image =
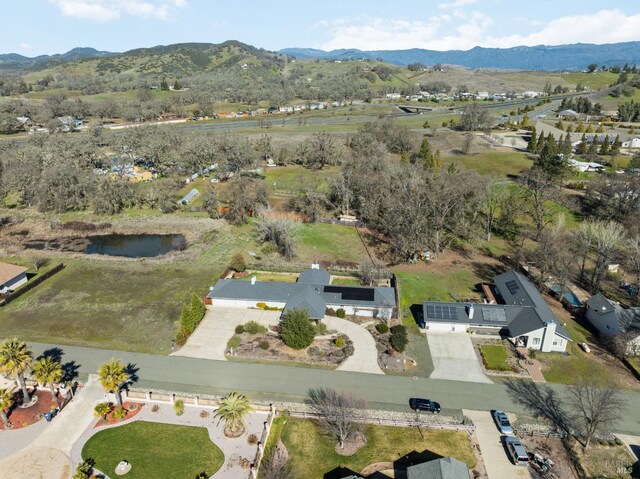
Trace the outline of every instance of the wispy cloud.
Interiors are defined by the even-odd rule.
[[[23,50],[30,50],[32,48],[30,44],[25,42],[23,42],[19,44],[20,49]]]
[[[460,8],[474,4],[478,1],[476,0],[454,0],[452,1],[438,4],[438,8],[443,9],[455,9]]]
[[[64,16],[74,17],[99,22],[108,22],[124,16],[130,16],[161,20],[165,20],[169,19],[174,10],[186,6],[187,0],[49,0],[49,2],[57,7]]]
[[[478,46],[506,48],[521,45],[537,45],[542,44],[553,45],[571,43],[609,43],[640,40],[640,13],[629,15],[617,9],[601,10],[593,13],[565,16],[544,23],[532,26],[535,30],[530,33],[509,33],[508,25],[503,31],[506,33],[496,33],[497,25],[492,18],[481,12],[472,10],[462,11],[454,8],[465,4],[470,4],[473,0],[455,0],[449,4],[454,10],[445,14],[437,14],[423,20],[408,20],[381,18],[345,18],[320,22],[315,26],[329,31],[329,40],[319,46],[326,50],[345,48],[356,48],[364,50],[380,50],[421,48],[437,50],[468,49]]]

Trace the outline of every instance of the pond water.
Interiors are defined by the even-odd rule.
[[[129,257],[154,257],[166,254],[173,251],[186,249],[186,240],[184,236],[180,234],[135,234],[131,235],[119,234],[111,234],[109,235],[99,235],[89,237],[90,242],[84,252],[88,254],[98,254]]]

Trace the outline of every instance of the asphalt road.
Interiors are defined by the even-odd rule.
[[[436,399],[445,409],[460,410],[464,409],[483,410],[500,409],[517,414],[527,413],[513,402],[502,384],[483,384],[411,377],[335,371],[322,369],[237,362],[207,360],[173,356],[166,356],[64,346],[62,363],[74,362],[80,379],[85,379],[88,374],[96,372],[102,363],[114,357],[132,365],[137,369],[137,379],[135,387],[181,392],[207,394],[222,394],[233,391],[238,391],[257,399],[302,402],[310,388],[322,386],[353,392],[365,397],[372,407],[389,410],[408,410],[408,399],[415,396]],[[627,402],[624,421],[615,427],[615,432],[640,436],[640,393],[624,392]],[[58,346],[35,343],[31,345],[36,356],[47,350]],[[551,385],[563,395],[566,391],[566,386]]]

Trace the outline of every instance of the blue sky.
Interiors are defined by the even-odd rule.
[[[524,45],[576,43],[606,43],[640,40],[640,3],[636,0],[438,0],[240,0],[222,2],[218,0],[31,0],[6,2],[3,6],[3,26],[0,30],[0,53],[14,52],[29,56],[64,52],[76,46],[87,46],[110,51],[125,51],[129,49],[182,42],[221,42],[232,38],[259,47],[276,50],[288,47],[384,49],[426,48],[435,50],[468,49],[475,46],[502,47]]]

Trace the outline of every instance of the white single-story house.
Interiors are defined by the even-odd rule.
[[[594,162],[584,162],[573,159],[569,159],[569,164],[575,169],[580,172],[601,172],[605,170],[605,166],[601,164]]]
[[[622,143],[622,148],[630,148],[635,149],[640,148],[640,138],[633,138],[632,140],[626,141]]]
[[[26,272],[28,268],[6,263],[0,263],[0,293],[5,293],[11,290],[14,290],[27,282]]]
[[[250,281],[231,279],[219,279],[206,297],[213,305],[238,308],[256,308],[260,302],[268,306],[282,309],[284,313],[293,309],[306,309],[312,319],[319,320],[324,318],[326,310],[330,308],[335,311],[342,309],[349,315],[390,319],[396,304],[394,287],[378,287],[331,285],[329,273],[315,264],[311,268],[302,272],[295,283],[289,282],[261,282],[252,277]]]
[[[601,294],[596,294],[589,299],[586,304],[585,315],[586,319],[602,334],[606,336],[614,336],[620,334],[637,332],[638,334],[634,337],[630,337],[627,348],[629,354],[637,355],[640,354],[640,308],[631,308],[625,309],[618,303],[607,298]]]
[[[514,271],[509,271],[494,278],[496,294],[501,304],[479,304],[436,302],[427,301],[423,303],[423,316],[420,326],[424,329],[432,331],[466,332],[470,329],[484,329],[497,331],[524,347],[545,352],[565,352],[567,344],[571,339],[565,329],[559,322],[537,289],[522,275]]]
[[[576,120],[580,118],[580,114],[575,111],[570,109],[566,109],[559,112],[557,116],[562,119],[572,120]]]

